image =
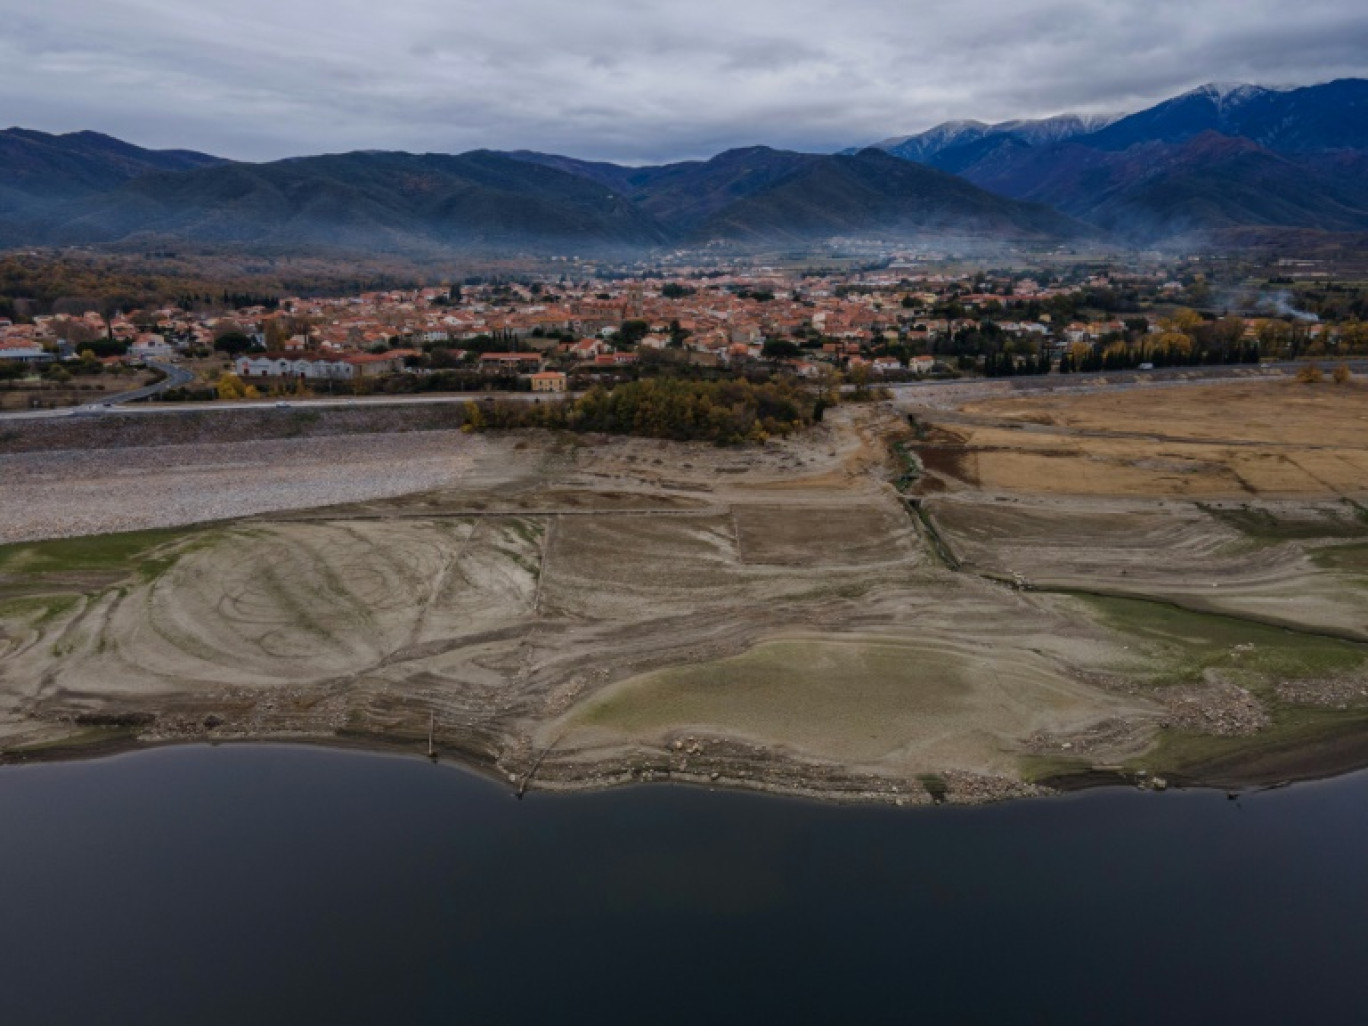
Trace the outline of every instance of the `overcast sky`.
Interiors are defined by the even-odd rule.
[[[708,156],[731,146],[758,144],[822,151],[918,131],[948,119],[996,120],[1073,111],[1131,111],[1213,79],[1297,86],[1368,73],[1368,23],[1362,0],[1071,0],[962,0],[922,4],[904,0],[133,0],[0,0],[0,94],[7,123],[50,131],[97,129],[149,147],[187,147],[250,160],[355,149],[459,152],[475,148],[527,148],[635,163]]]

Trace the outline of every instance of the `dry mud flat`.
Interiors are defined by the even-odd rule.
[[[309,480],[332,460],[351,491],[309,510],[277,486],[273,465],[237,472],[259,515],[191,528],[0,547],[0,749],[12,760],[89,745],[186,739],[284,737],[425,749],[430,723],[438,750],[501,774],[515,787],[578,787],[660,777],[905,803],[984,800],[1038,792],[1037,783],[1114,772],[1264,779],[1287,773],[1312,740],[1349,759],[1367,706],[1359,701],[1365,616],[1358,507],[1337,495],[1250,509],[1246,493],[1205,504],[1061,492],[1057,481],[1033,492],[988,491],[951,472],[922,474],[919,512],[894,489],[889,441],[925,444],[892,407],[842,408],[806,437],[742,451],[644,441],[439,433],[261,443],[285,446],[296,478]],[[207,478],[198,446],[177,446],[109,465],[146,491]],[[63,495],[55,474],[49,499],[10,507],[10,529],[30,538]],[[431,482],[398,496],[365,481],[369,475],[433,474]],[[375,443],[365,474],[342,451]],[[948,440],[962,423],[921,429]],[[187,506],[183,522],[209,519]]]

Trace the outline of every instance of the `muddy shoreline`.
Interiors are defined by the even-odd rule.
[[[90,741],[0,751],[0,767],[98,760],[141,751],[193,745],[276,745],[364,752],[423,759],[460,768],[506,787],[514,798],[530,792],[584,793],[648,783],[669,783],[711,790],[738,790],[840,804],[881,804],[907,808],[937,805],[976,805],[1111,788],[1150,790],[1219,790],[1232,795],[1336,778],[1368,769],[1368,733],[1356,728],[1315,746],[1253,752],[1212,765],[1211,771],[1160,776],[1111,768],[1098,768],[1040,778],[1034,782],[950,772],[929,787],[926,779],[885,777],[836,767],[816,767],[745,744],[714,739],[713,752],[683,768],[666,752],[643,758],[621,756],[577,765],[542,767],[529,779],[529,767],[492,762],[448,735],[438,740],[435,756],[428,756],[425,739],[356,734],[324,736],[285,733],[254,736],[162,738],[150,741],[126,734]]]

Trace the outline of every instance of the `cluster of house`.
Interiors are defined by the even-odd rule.
[[[108,320],[98,312],[90,311],[80,315],[55,314],[34,316],[27,323],[14,323],[10,318],[0,318],[0,358],[39,364],[73,357],[86,345],[101,340],[113,340],[128,345],[128,362],[140,362],[149,358],[167,357],[188,346],[212,344],[213,325],[178,308],[114,315]],[[104,363],[119,362],[124,358],[107,358]],[[157,325],[158,331],[149,330],[149,325]]]
[[[491,374],[517,373],[530,379],[533,388],[551,391],[565,388],[564,367],[617,368],[637,360],[636,348],[680,347],[696,362],[719,364],[762,356],[766,340],[819,336],[821,343],[789,361],[797,374],[814,377],[824,363],[868,368],[874,374],[930,371],[932,357],[867,356],[889,342],[924,351],[935,336],[975,322],[931,317],[930,310],[952,291],[967,305],[982,297],[969,291],[966,277],[922,275],[913,280],[897,274],[798,276],[762,270],[616,282],[479,283],[457,291],[445,287],[373,292],[347,297],[285,299],[277,307],[249,306],[227,314],[193,315],[175,308],[116,315],[107,322],[98,314],[35,317],[30,325],[0,322],[0,356],[37,362],[73,355],[85,341],[107,337],[129,343],[129,358],[136,361],[189,348],[207,348],[228,331],[247,335],[256,349],[234,358],[240,377],[344,382],[396,373],[419,363],[423,352],[436,347],[463,358],[462,344],[477,339],[507,340],[508,352],[483,352],[468,359]],[[1002,293],[1047,297],[1065,288],[1008,279]],[[610,341],[627,321],[640,322],[632,345],[619,347]],[[1003,325],[1007,330],[1046,331],[1045,324]]]
[[[1087,287],[1136,283],[1095,276],[1070,282],[1042,282],[1027,276],[918,273],[897,267],[870,273],[802,275],[763,269],[682,273],[673,277],[602,281],[480,282],[463,286],[369,292],[349,297],[285,299],[277,305],[244,307],[227,314],[193,314],[174,308],[118,315],[42,316],[22,325],[0,320],[0,357],[37,362],[72,355],[91,339],[111,338],[128,343],[132,360],[163,356],[184,348],[207,348],[229,331],[247,336],[256,348],[234,358],[240,377],[344,382],[396,373],[423,364],[423,353],[443,349],[446,362],[459,358],[493,374],[515,373],[530,379],[533,388],[554,391],[565,387],[564,369],[624,367],[637,359],[639,349],[679,347],[695,362],[719,365],[764,355],[766,341],[801,339],[807,344],[787,361],[798,375],[816,376],[825,364],[867,369],[875,375],[930,372],[934,339],[977,327],[988,312],[999,329],[1017,337],[1046,339],[1055,347],[1096,340],[1125,327],[1120,321],[1056,324],[1040,308],[1051,299]],[[1010,320],[1011,304],[1030,303],[1034,318]],[[636,321],[630,344],[614,345],[626,323]],[[488,350],[490,339],[507,351],[467,353],[463,344],[480,339],[471,349]],[[1159,288],[1161,277],[1145,283]]]
[[[929,310],[964,279],[931,275],[912,283],[907,278],[862,276],[853,291],[850,276],[801,277],[760,271],[696,278],[646,281],[483,285],[464,287],[459,303],[449,301],[447,288],[367,293],[353,297],[285,301],[280,312],[248,307],[235,314],[245,333],[261,338],[273,354],[362,352],[395,341],[407,346],[456,346],[484,336],[535,345],[537,339],[576,337],[575,351],[555,354],[602,365],[623,360],[602,342],[627,321],[642,321],[649,328],[640,345],[663,347],[682,340],[683,348],[722,360],[759,353],[765,341],[811,331],[825,339],[822,358],[838,360],[883,341],[891,329],[913,344],[954,328],[954,322],[929,317]],[[286,319],[309,322],[308,334],[273,331],[273,323]],[[1068,290],[1058,286],[1043,289],[1031,283],[1031,293],[1043,298]],[[907,310],[898,303],[910,294],[918,306]]]

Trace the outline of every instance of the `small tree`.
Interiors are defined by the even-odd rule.
[[[626,347],[636,346],[648,333],[650,326],[647,321],[636,319],[630,319],[623,322],[619,332],[620,344]]]
[[[217,397],[221,400],[227,401],[240,400],[245,396],[245,389],[242,381],[236,374],[226,373],[219,376],[216,386]]]
[[[868,365],[858,364],[849,369],[847,376],[848,381],[854,386],[854,398],[861,400],[868,398],[871,374]]]
[[[277,351],[283,348],[288,338],[285,326],[281,318],[273,317],[266,321],[264,331],[266,347],[269,351]]]
[[[791,359],[801,355],[801,348],[790,339],[768,339],[764,342],[762,351],[765,358],[772,360]]]
[[[1323,381],[1324,376],[1319,366],[1315,363],[1309,363],[1304,365],[1297,375],[1296,380],[1302,383],[1309,384],[1319,383]]]
[[[1332,373],[1332,379],[1337,384],[1343,384],[1348,383],[1352,377],[1348,364],[1340,363],[1334,369]]]
[[[252,340],[242,332],[230,331],[216,338],[214,342],[214,349],[232,356],[236,356],[249,350],[253,345]]]
[[[477,403],[469,401],[464,404],[464,423],[461,429],[465,434],[482,430],[486,424],[482,411]]]

